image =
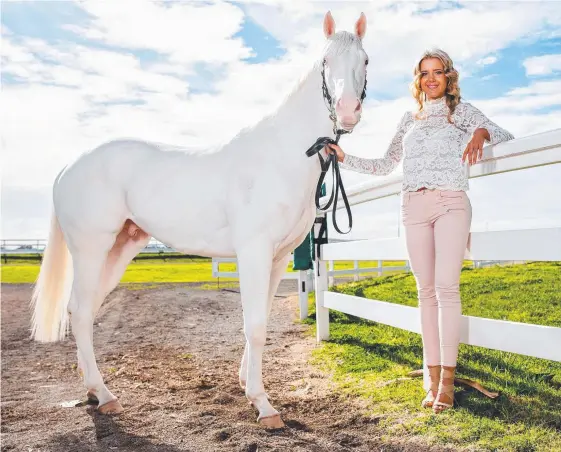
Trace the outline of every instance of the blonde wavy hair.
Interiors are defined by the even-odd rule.
[[[459,84],[459,72],[454,68],[452,60],[448,54],[442,50],[438,49],[432,49],[424,52],[414,69],[414,79],[410,86],[412,94],[419,106],[419,110],[416,116],[421,119],[426,95],[421,88],[421,64],[425,59],[432,58],[437,58],[442,62],[447,80],[447,85],[445,93],[446,101],[449,110],[448,117],[448,121],[452,124],[452,116],[461,99]]]

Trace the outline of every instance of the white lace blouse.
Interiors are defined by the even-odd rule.
[[[387,175],[392,172],[403,158],[403,191],[415,191],[422,187],[433,189],[464,191],[469,190],[468,177],[469,162],[462,162],[462,155],[475,130],[480,127],[489,131],[490,145],[515,138],[511,134],[491,121],[479,110],[470,104],[459,102],[452,117],[453,125],[447,121],[448,109],[444,97],[434,101],[427,101],[418,120],[412,112],[408,112],[402,117],[395,135],[383,158],[368,159],[346,154],[340,167],[363,173],[377,175]]]

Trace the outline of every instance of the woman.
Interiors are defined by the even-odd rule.
[[[374,175],[386,175],[393,171],[403,157],[402,215],[407,246],[411,267],[417,283],[424,358],[429,370],[431,385],[421,406],[432,407],[436,414],[454,405],[454,381],[460,336],[461,308],[459,281],[471,223],[472,211],[468,195],[468,176],[466,160],[471,165],[481,158],[484,141],[494,144],[515,138],[491,121],[480,111],[468,103],[461,102],[458,74],[449,56],[441,50],[425,52],[415,68],[411,91],[420,108],[415,113],[407,112],[402,118],[397,131],[384,157],[377,159],[366,159],[346,154],[338,145],[329,145],[331,152],[335,152],[343,168]]]

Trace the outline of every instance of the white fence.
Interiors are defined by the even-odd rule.
[[[330,270],[328,273],[330,288],[334,283],[334,279],[337,277],[353,276],[354,281],[358,281],[361,274],[369,274],[376,272],[378,276],[382,276],[384,272],[393,271],[408,271],[410,267],[406,264],[405,266],[383,266],[383,261],[379,260],[377,267],[359,268],[359,261],[355,260],[353,269],[334,270],[334,263],[330,260]],[[310,291],[314,290],[314,276],[312,270],[308,271],[297,271],[291,272],[287,271],[283,277],[284,280],[298,280],[299,305],[300,319],[302,320],[308,317],[308,295]],[[238,271],[220,271],[220,263],[233,263],[237,265],[237,258],[212,258],[212,278],[239,278]]]
[[[28,254],[43,254],[48,239],[0,239],[0,252],[3,254],[15,254],[19,255]],[[139,252],[141,253],[176,253],[177,251],[153,239],[152,238],[148,245]]]
[[[384,272],[395,271],[409,271],[410,268],[407,260],[405,266],[383,266],[383,260],[378,260],[377,267],[359,267],[359,260],[353,260],[353,269],[348,269],[334,270],[334,260],[329,260],[328,281],[328,287],[334,286],[336,276],[353,276],[353,281],[359,281],[361,273],[371,276],[372,273],[377,273],[377,276],[382,276]]]
[[[0,242],[0,252],[3,254],[39,254],[43,253],[47,240],[45,239],[2,239]]]
[[[322,245],[320,261],[316,259],[315,269],[317,341],[329,339],[329,308],[345,313],[410,331],[420,333],[420,325],[418,308],[400,305],[380,300],[372,300],[328,291],[329,277],[327,262],[341,260],[407,260],[408,256],[403,236],[391,239],[351,241]],[[561,361],[561,328],[527,324],[468,316],[463,316],[461,335],[461,343],[552,360]],[[469,246],[465,255],[465,259],[479,261],[561,261],[561,227],[539,229],[513,230],[486,232],[474,232],[470,234]],[[482,161],[470,168],[470,178],[479,177],[540,166],[561,163],[561,128],[552,131],[503,143],[485,148]],[[375,182],[352,187],[348,191],[349,202],[354,205],[399,194],[401,189],[401,176],[382,183]],[[427,372],[425,372],[425,385],[427,382]]]
[[[300,270],[292,272],[287,271],[282,279],[294,280],[298,280],[299,303],[300,319],[302,320],[308,317],[308,295],[311,290],[313,290],[314,279],[312,271],[304,271]],[[213,278],[238,278],[239,276],[238,271],[220,271],[220,263],[235,263],[237,268],[237,258],[212,258],[212,274]]]

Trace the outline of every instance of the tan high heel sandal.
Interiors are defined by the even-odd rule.
[[[444,367],[443,365],[442,370],[441,379],[436,398],[433,403],[433,410],[435,414],[441,413],[441,412],[454,406],[454,380],[456,367]]]
[[[427,366],[429,371],[430,381],[431,382],[430,387],[424,399],[421,404],[423,408],[429,408],[433,406],[433,403],[436,398],[436,394],[438,393],[441,371],[441,365],[437,365],[435,366]]]

